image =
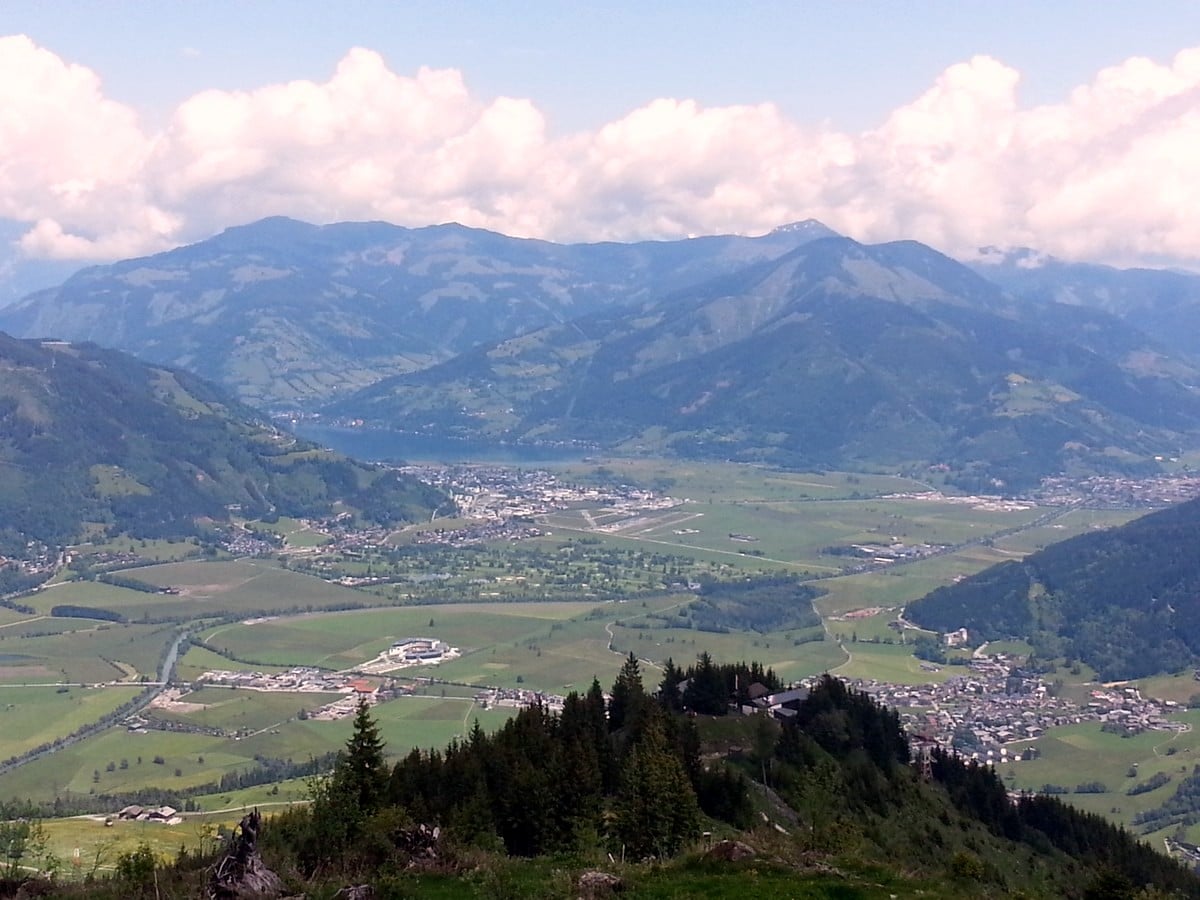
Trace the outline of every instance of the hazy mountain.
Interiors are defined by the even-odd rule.
[[[80,538],[87,522],[100,530],[146,536],[178,536],[194,532],[197,518],[226,519],[233,504],[249,517],[270,513],[312,515],[328,512],[334,500],[343,500],[376,520],[427,514],[442,498],[436,491],[385,470],[364,466],[317,448],[267,424],[219,390],[188,373],[144,364],[125,354],[85,344],[18,340],[0,333],[0,552],[10,552],[31,538],[57,544]]]
[[[467,353],[440,366],[386,380],[340,402],[331,411],[385,425],[465,435],[483,433],[509,439],[578,440],[631,449],[650,449],[811,466],[948,464],[964,485],[999,481],[1012,486],[1066,467],[1123,465],[1194,438],[1200,423],[1196,370],[1171,358],[1145,336],[1101,312],[1058,304],[1020,304],[964,266],[914,241],[867,247],[845,238],[828,238],[656,301],[594,313]]]
[[[957,583],[940,588],[906,608],[906,616],[920,625],[947,632],[965,626],[977,640],[1017,637],[1033,640],[1040,654],[1048,658],[1066,655],[1080,659],[1096,669],[1101,680],[1127,679],[1180,670],[1200,660],[1200,559],[1195,552],[1200,539],[1200,499],[1142,517],[1122,527],[1058,542],[1017,562],[1003,562]]]
[[[1101,310],[1116,316],[1138,328],[1174,352],[1200,359],[1200,275],[1178,271],[1154,269],[1119,269],[1101,265],[1066,262],[1025,249],[1002,251],[989,248],[970,264],[973,270],[999,285],[1016,297],[1031,304],[1059,303]]]
[[[381,223],[346,223],[320,227],[276,217],[229,230],[209,240],[150,257],[82,270],[57,288],[42,291],[0,311],[0,327],[20,336],[89,340],[192,371],[231,387],[244,402],[273,408],[328,400],[334,395],[367,385],[385,376],[419,369],[477,346],[622,303],[647,299],[788,251],[831,232],[817,222],[796,223],[761,237],[718,236],[671,242],[571,245],[518,239],[453,224],[411,230]]]

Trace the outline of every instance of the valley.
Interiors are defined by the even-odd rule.
[[[936,587],[1058,540],[1131,521],[1145,509],[1113,499],[1190,493],[1196,486],[1186,475],[1144,484],[1085,481],[1017,501],[957,494],[937,484],[891,475],[837,472],[802,473],[741,464],[605,458],[520,469],[497,465],[411,464],[401,472],[453,497],[458,511],[388,528],[354,528],[337,519],[250,521],[237,526],[255,540],[233,538],[212,557],[194,542],[120,541],[71,549],[71,563],[39,590],[6,599],[0,617],[0,777],[0,796],[23,797],[63,812],[99,813],[132,797],[163,797],[186,811],[181,829],[200,833],[202,822],[232,821],[244,803],[303,801],[305,765],[341,748],[349,733],[349,718],[320,713],[332,703],[369,695],[392,757],[466,735],[476,722],[492,731],[524,703],[611,682],[629,652],[638,656],[652,685],[668,658],[686,666],[705,650],[718,660],[758,660],[788,682],[830,671],[886,696],[967,673],[956,665],[930,664],[912,655],[922,631],[897,625],[906,605]],[[708,588],[747,576],[794,579],[794,597],[760,620]],[[433,638],[459,651],[435,664],[379,672],[370,662],[406,638]],[[83,838],[78,824],[59,827],[87,855],[117,834],[132,847],[151,825],[119,822]],[[1053,754],[1000,769],[1011,787],[1034,789],[1053,781]],[[1129,802],[1099,807],[1104,794],[1081,799],[1124,822],[1174,790],[1174,780]],[[1039,676],[1086,707],[1087,672]],[[1061,728],[1048,721],[1040,743],[1102,724],[1094,718]],[[186,634],[165,684],[160,669],[169,649]],[[213,677],[215,672],[262,672],[262,684],[244,677]],[[1191,731],[1177,735],[1176,753],[1191,753]],[[990,652],[1028,652],[1028,647],[995,644]],[[84,579],[115,566],[107,583]],[[299,667],[314,674],[306,682],[286,673]]]

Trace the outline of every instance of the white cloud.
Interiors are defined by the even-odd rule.
[[[181,102],[160,134],[144,129],[135,111],[106,97],[97,75],[19,37],[0,38],[0,217],[29,223],[21,245],[30,256],[110,258],[152,251],[265,215],[284,214],[315,221],[377,218],[412,225],[455,220],[512,234],[564,240],[636,239],[724,231],[755,232],[810,215],[863,241],[915,238],[956,254],[984,245],[1027,245],[1070,258],[1131,262],[1143,259],[1200,262],[1200,127],[1200,49],[1182,51],[1169,65],[1136,58],[1099,72],[1056,105],[1022,107],[1019,73],[995,59],[980,56],[950,67],[921,96],[893,111],[876,129],[856,134],[791,121],[774,105],[707,107],[691,99],[659,98],[592,132],[553,136],[534,100],[503,97],[487,102],[473,95],[458,70],[420,68],[410,76],[391,71],[377,52],[353,48],[326,82],[296,81],[239,91],[206,90]]]

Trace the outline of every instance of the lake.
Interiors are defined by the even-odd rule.
[[[389,462],[406,461],[527,463],[576,461],[596,451],[577,447],[532,445],[453,439],[400,431],[315,425],[301,422],[293,429],[297,435],[351,457],[367,461]]]

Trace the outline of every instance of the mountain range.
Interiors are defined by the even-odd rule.
[[[0,311],[0,328],[21,336],[90,341],[121,349],[153,362],[181,367],[231,387],[242,401],[267,409],[317,405],[386,376],[428,367],[474,347],[620,303],[646,298],[656,291],[681,288],[785,252],[810,239],[833,234],[818,222],[797,223],[758,238],[731,236],[635,244],[564,245],[515,238],[455,225],[410,229],[379,223],[344,223],[320,227],[284,218],[273,218],[228,230],[208,240],[150,257],[85,269],[55,288],[37,292]]]
[[[348,223],[319,227],[277,217],[227,231],[207,241],[151,257],[89,269],[0,311],[0,326],[20,335],[94,341],[212,378],[261,410],[320,412],[327,418],[436,435],[523,442],[563,442],[634,452],[665,452],[814,467],[939,467],[962,487],[1021,487],[1053,472],[1150,469],[1154,456],[1179,455],[1200,438],[1200,348],[1193,323],[1200,315],[1200,277],[1183,273],[1082,266],[1037,257],[1028,252],[985,254],[970,268],[914,241],[864,246],[809,220],[757,237],[717,236],[670,242],[564,245],[514,238],[455,225],[409,229],[378,223]]]
[[[659,451],[812,467],[900,467],[917,462],[947,466],[962,486],[1018,487],[1049,472],[1129,466],[1192,441],[1200,421],[1196,368],[1109,314],[1083,307],[1024,304],[960,264],[914,241],[866,247],[846,238],[823,238],[782,256],[656,300],[612,308],[476,349],[438,366],[380,381],[332,406],[335,415],[465,436],[482,432],[510,440],[582,441],[632,451]]]

